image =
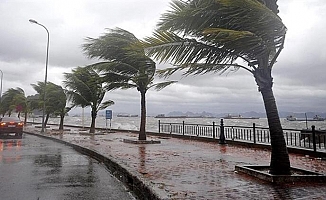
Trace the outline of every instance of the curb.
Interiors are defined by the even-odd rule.
[[[74,144],[68,142],[60,139],[49,136],[44,135],[31,132],[24,131],[24,133],[52,140],[72,147],[78,152],[88,156],[102,163],[109,169],[110,173],[122,182],[135,194],[138,199],[151,200],[164,200],[165,198],[160,197],[155,193],[151,187],[135,175],[130,172],[120,165],[115,161],[93,150]]]

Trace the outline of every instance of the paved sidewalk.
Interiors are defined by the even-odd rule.
[[[234,170],[236,165],[244,165],[251,164],[268,165],[270,160],[270,150],[254,149],[231,145],[221,145],[214,143],[203,142],[191,140],[184,140],[175,138],[147,136],[147,140],[160,140],[162,144],[136,144],[124,143],[122,139],[137,139],[138,135],[131,133],[120,132],[97,135],[80,134],[76,128],[70,131],[66,131],[62,134],[56,134],[56,131],[48,131],[46,135],[63,140],[70,143],[79,145],[95,151],[113,160],[134,175],[145,182],[156,193],[163,199],[279,199],[326,199],[326,183],[315,183],[289,184],[280,186],[272,184],[238,173]],[[326,174],[326,160],[323,160],[302,155],[290,154],[291,166],[310,170]],[[33,126],[27,126],[24,131],[38,133],[40,130]],[[51,129],[56,127],[51,126]]]

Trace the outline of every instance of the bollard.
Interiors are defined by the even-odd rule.
[[[215,122],[213,122],[213,139],[215,139]]]
[[[184,136],[185,132],[185,122],[183,120],[182,127],[182,133]]]
[[[225,139],[224,130],[224,126],[223,119],[221,119],[220,132],[220,139],[219,144],[226,144]]]
[[[254,122],[253,124],[253,134],[254,144],[256,144],[256,127]]]

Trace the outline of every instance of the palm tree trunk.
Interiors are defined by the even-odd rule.
[[[270,173],[274,175],[290,175],[290,162],[289,157],[283,132],[279,116],[275,99],[273,93],[272,88],[268,88],[270,89],[265,89],[261,90],[261,92],[263,99],[267,116],[270,133],[272,151],[271,155],[270,168]]]
[[[290,175],[290,162],[286,144],[281,123],[279,117],[278,111],[275,99],[272,88],[273,84],[273,79],[271,74],[272,68],[268,66],[269,64],[269,56],[268,52],[266,55],[261,57],[258,61],[259,62],[258,67],[254,72],[255,80],[258,86],[258,88],[262,95],[263,99],[269,127],[271,142],[271,149],[272,147],[270,166],[270,173],[274,175]]]
[[[26,110],[25,112],[24,115],[25,113],[24,121],[24,125],[28,124],[27,123],[28,112]]]
[[[146,140],[146,132],[145,128],[146,124],[146,101],[145,97],[146,95],[146,91],[144,92],[145,91],[140,91],[141,95],[141,118],[140,127],[139,136],[139,140]]]
[[[60,118],[59,130],[63,130],[64,114],[62,114],[61,113]]]
[[[95,121],[97,116],[97,112],[92,109],[91,114],[91,122],[90,133],[95,133]]]
[[[46,114],[44,125],[45,128],[46,126],[47,125],[50,114]]]

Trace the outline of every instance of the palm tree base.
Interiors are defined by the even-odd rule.
[[[269,173],[270,167],[271,166],[257,165],[252,165],[248,166],[235,166],[235,171],[238,172],[252,176],[262,180],[278,184],[283,183],[292,183],[313,182],[326,182],[326,175],[317,173],[312,171],[291,167],[290,169],[291,175],[273,175]]]
[[[156,140],[145,140],[129,139],[123,139],[124,144],[125,143],[140,144],[160,144],[161,142],[162,141]]]

